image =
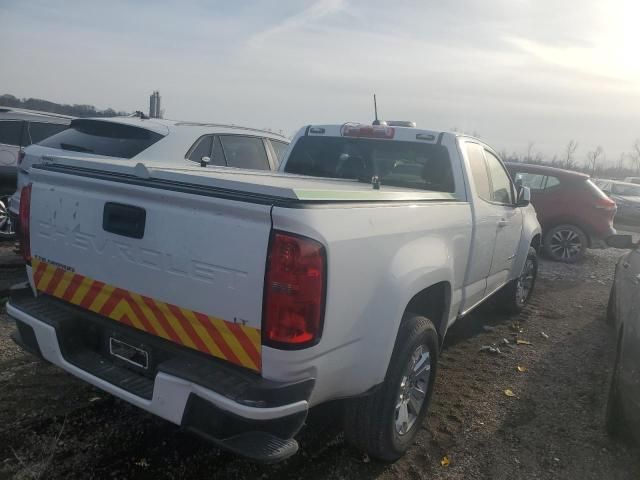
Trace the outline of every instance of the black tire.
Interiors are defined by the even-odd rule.
[[[346,401],[344,422],[345,440],[372,458],[391,463],[401,457],[412,444],[415,437],[422,424],[427,411],[433,389],[439,352],[439,341],[437,332],[432,322],[427,318],[410,313],[406,313],[402,321],[384,382],[373,394]],[[420,409],[413,422],[405,433],[399,433],[396,426],[398,407],[402,400],[401,394],[407,371],[413,371],[411,366],[415,353],[420,346],[429,352],[430,368],[428,379],[425,383],[427,391]]]
[[[554,227],[544,234],[544,250],[546,255],[553,260],[566,263],[574,263],[580,260],[584,257],[588,244],[588,239],[583,230],[576,226],[571,224],[562,224]]]
[[[621,328],[618,337],[616,355],[609,391],[605,419],[607,431],[611,436],[630,441],[631,437],[628,427],[628,423],[625,418],[621,401],[620,396],[619,384],[620,366],[622,350],[623,333]]]
[[[516,314],[520,313],[529,301],[532,295],[537,277],[538,267],[538,263],[537,252],[535,248],[530,247],[523,267],[523,271],[520,276],[507,284],[497,295],[497,306],[500,311],[509,314]],[[521,286],[527,289],[526,295],[522,298],[521,294]],[[528,278],[527,269],[530,264],[532,269],[530,279]],[[522,284],[526,281],[527,285]]]

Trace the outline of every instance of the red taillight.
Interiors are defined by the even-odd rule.
[[[28,184],[22,188],[20,197],[19,218],[20,239],[21,255],[27,263],[31,263],[30,232],[30,209],[32,185]]]
[[[317,343],[321,337],[324,311],[326,272],[326,257],[324,247],[315,240],[283,232],[274,232],[271,238],[265,277],[263,323],[263,344],[284,348],[300,348]]]
[[[347,124],[342,127],[341,132],[342,136],[349,137],[370,138],[389,139],[393,139],[395,134],[395,130],[393,127],[383,126],[357,125],[351,125]]]
[[[617,208],[616,204],[614,201],[607,197],[602,197],[604,198],[598,198],[594,206],[596,209],[610,211],[614,212]]]
[[[25,151],[21,148],[19,149],[17,160],[17,165],[21,165],[21,164],[25,157]]]

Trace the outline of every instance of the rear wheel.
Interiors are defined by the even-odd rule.
[[[497,307],[502,311],[509,314],[516,314],[521,312],[531,298],[537,277],[538,265],[537,252],[535,248],[530,246],[525,263],[519,277],[513,280],[509,283],[498,293],[497,300]]]
[[[426,318],[412,314],[405,314],[398,335],[384,382],[374,393],[365,397],[348,400],[345,409],[345,437],[349,443],[374,458],[384,461],[395,461],[410,447],[422,423],[430,401],[438,357],[438,335],[432,322]]]
[[[552,260],[568,263],[573,263],[578,261],[583,258],[588,244],[587,236],[579,227],[569,224],[555,226],[544,235],[544,251]]]

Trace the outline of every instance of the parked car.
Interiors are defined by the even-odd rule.
[[[333,400],[343,400],[346,439],[374,458],[392,462],[408,449],[423,422],[432,393],[440,348],[450,325],[492,296],[504,311],[519,312],[530,299],[535,283],[541,231],[526,186],[517,191],[496,152],[480,140],[457,134],[411,128],[346,124],[305,126],[296,136],[278,173],[228,169],[160,168],[93,158],[64,158],[53,164],[34,165],[20,204],[22,247],[33,289],[14,292],[6,308],[18,327],[18,343],[77,377],[234,452],[262,461],[279,461],[298,451],[294,436],[304,424],[309,407]]]
[[[516,182],[529,187],[531,191],[531,200],[536,210],[543,232],[543,248],[548,257],[554,260],[570,263],[580,260],[584,256],[586,248],[605,248],[607,238],[616,233],[612,223],[616,210],[616,205],[590,179],[588,175],[546,166],[515,163],[507,163],[507,168]]]
[[[10,211],[14,217],[18,215],[21,188],[29,182],[29,170],[32,165],[44,161],[56,163],[56,157],[74,155],[101,161],[118,162],[129,165],[137,164],[170,166],[181,168],[191,165],[217,166],[263,170],[275,170],[290,141],[284,137],[271,132],[231,125],[184,122],[135,116],[130,117],[74,119],[68,129],[26,149],[24,157],[19,166],[17,188],[10,202]]]
[[[23,149],[46,138],[67,128],[73,117],[43,112],[0,106],[0,239],[12,237],[16,231],[8,211],[9,196],[14,193],[16,186],[17,168]]]
[[[614,328],[617,347],[606,411],[606,425],[611,434],[625,438],[640,441],[640,304],[637,291],[640,287],[640,251],[638,244],[634,244],[630,235],[617,235],[608,241],[612,247],[631,249],[628,253],[621,257],[617,264],[607,312],[607,319]]]
[[[626,177],[623,181],[627,183],[629,183],[640,184],[640,177]]]
[[[593,182],[617,204],[617,212],[615,217],[615,221],[622,225],[640,226],[640,185],[612,180],[606,180],[600,179]]]

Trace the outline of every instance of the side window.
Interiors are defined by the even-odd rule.
[[[549,176],[547,178],[546,186],[545,184],[545,189],[547,189],[560,185],[560,182],[558,178],[557,177]]]
[[[533,191],[539,191],[544,189],[545,176],[540,174],[536,174],[523,172],[515,173],[514,180],[522,182],[522,186],[529,187]]]
[[[278,165],[282,162],[283,158],[283,155],[286,150],[288,146],[288,144],[284,142],[274,141],[276,140],[270,140],[273,148],[276,154],[277,159],[277,163]]]
[[[506,171],[496,156],[487,150],[485,150],[485,154],[492,185],[492,201],[504,204],[514,204],[514,199],[513,190],[511,181]]]
[[[29,122],[29,131],[31,139],[31,143],[38,143],[46,138],[47,138],[68,128],[68,125],[51,123],[37,122]]]
[[[489,179],[485,161],[483,154],[483,149],[478,144],[470,143],[466,143],[466,150],[469,160],[474,183],[478,196],[482,199],[488,201],[492,200],[491,196]]]
[[[20,146],[22,142],[21,141],[21,136],[23,128],[23,121],[0,121],[0,143],[8,145]]]
[[[264,144],[262,138],[227,135],[229,136],[220,136],[228,166],[232,167],[241,168],[263,170],[269,170],[270,168]]]
[[[196,162],[200,163],[202,157],[211,157],[213,136],[208,135],[201,138],[197,142],[197,144],[193,147],[188,155],[188,159]]]
[[[224,154],[220,139],[217,135],[213,141],[213,150],[211,158],[211,165],[223,166],[227,165]]]

